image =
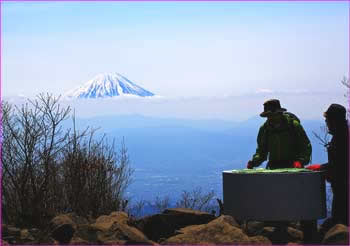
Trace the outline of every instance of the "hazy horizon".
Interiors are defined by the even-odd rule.
[[[303,94],[283,93],[253,93],[240,96],[216,97],[136,97],[120,97],[97,99],[79,99],[69,100],[61,99],[59,103],[63,106],[69,106],[74,110],[77,117],[84,118],[90,118],[102,116],[122,115],[139,115],[147,117],[199,120],[219,120],[237,122],[243,121],[259,115],[263,110],[263,102],[274,97],[280,99],[281,106],[294,113],[303,120],[324,120],[323,113],[328,108],[331,103],[338,103],[348,107],[345,96],[336,94],[324,93],[313,94],[304,92]],[[27,102],[27,97],[5,97],[2,99],[11,103],[19,105]],[[304,104],[295,103],[302,101]],[[326,96],[329,100],[323,100]],[[344,85],[344,95],[346,91]],[[30,98],[35,99],[35,96]]]

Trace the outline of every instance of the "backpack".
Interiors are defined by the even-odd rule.
[[[297,122],[300,123],[300,119],[294,114],[290,112],[284,112],[283,114],[288,116],[293,120],[299,121]],[[293,126],[294,128],[294,123]]]
[[[283,114],[288,116],[288,117],[292,119],[292,120],[288,121],[288,129],[291,133],[291,137],[293,140],[291,141],[295,141],[296,139],[296,130],[295,126],[293,122],[294,119],[295,120],[299,123],[300,123],[300,119],[294,114],[286,111],[287,112],[283,112]],[[265,138],[267,137],[269,133],[268,132],[268,128],[265,128],[264,134]],[[268,142],[267,139],[264,140],[266,141],[266,143]]]
[[[299,123],[300,123],[300,119],[294,114],[290,112],[283,112],[283,114],[288,116],[288,117],[292,119],[292,121],[288,121],[288,125],[290,130],[293,132],[295,132],[295,125],[293,124],[293,120],[295,120]],[[265,134],[269,133],[268,132],[267,128],[266,130],[265,128]]]
[[[286,111],[287,112],[283,112],[283,114],[288,116],[288,117],[292,120],[288,121],[288,129],[290,130],[291,134],[292,141],[296,141],[296,136],[297,134],[295,126],[293,122],[293,120],[295,120],[299,123],[300,123],[300,119],[294,114]],[[265,137],[266,137],[268,133],[268,129],[265,128]],[[312,162],[312,156],[310,156],[310,162]]]

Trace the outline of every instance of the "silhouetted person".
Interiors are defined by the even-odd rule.
[[[333,193],[332,210],[330,226],[337,224],[342,224],[349,225],[348,216],[348,210],[349,178],[348,174],[349,170],[348,168],[349,164],[349,132],[348,123],[346,119],[346,109],[341,105],[332,103],[324,114],[325,120],[328,128],[328,132],[333,136],[327,147],[328,157],[328,163],[320,165],[321,164],[314,164],[307,167],[308,169],[317,171],[321,170],[325,170],[327,179],[331,184]]]
[[[267,117],[266,122],[260,127],[257,139],[257,147],[256,152],[248,163],[246,168],[251,169],[258,166],[268,158],[268,163],[266,168],[270,169],[287,168],[301,168],[308,164],[310,160],[312,151],[311,144],[299,120],[294,114],[290,113],[284,108],[281,107],[279,100],[275,99],[271,99],[264,103],[264,111],[259,115],[262,117]],[[313,243],[317,230],[317,224],[315,220],[309,221],[301,221],[301,226],[304,233],[304,242]],[[287,235],[287,230],[288,222],[284,221],[275,222],[265,221],[266,225],[271,225],[276,227],[276,235],[281,235],[282,239],[281,244]]]
[[[262,117],[267,117],[266,122],[260,127],[257,139],[257,147],[256,152],[248,163],[246,168],[250,169],[258,166],[268,158],[267,168],[271,169],[284,168],[300,168],[309,163],[312,150],[310,142],[306,134],[297,117],[290,113],[283,113],[287,110],[281,107],[279,100],[275,99],[271,99],[264,103],[264,111],[259,115]]]

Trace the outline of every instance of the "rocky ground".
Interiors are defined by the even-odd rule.
[[[303,244],[303,234],[299,227],[298,223],[291,223],[285,231],[281,231],[276,227],[270,226],[261,222],[237,223],[233,217],[226,215],[222,215],[218,217],[207,213],[188,209],[167,209],[163,213],[145,217],[140,219],[129,218],[125,212],[113,212],[109,215],[103,215],[94,220],[81,217],[72,213],[68,214],[62,214],[53,218],[46,229],[42,230],[34,228],[27,229],[14,227],[10,225],[2,225],[2,245],[11,244],[29,244],[33,245],[42,244],[69,244],[73,245],[102,244],[110,245],[123,244],[161,245],[180,244],[226,244]],[[346,226],[339,224],[322,233],[321,230],[316,240],[313,244],[323,244],[348,245],[348,239],[349,231]]]

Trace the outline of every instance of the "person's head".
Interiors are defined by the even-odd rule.
[[[273,124],[279,124],[282,120],[283,116],[282,116],[286,109],[281,107],[280,102],[278,99],[271,99],[263,103],[264,107],[264,112],[263,112],[259,115],[262,117],[267,117],[268,121]]]
[[[324,115],[325,119],[328,129],[329,133],[334,134],[337,128],[338,127],[346,122],[346,109],[342,105],[336,104],[331,104],[327,110],[323,115]]]
[[[267,119],[270,123],[271,124],[276,126],[280,124],[282,122],[283,118],[283,113],[281,112],[277,112],[279,113],[275,113],[269,114],[267,115]]]

